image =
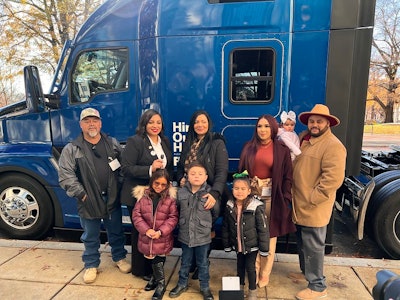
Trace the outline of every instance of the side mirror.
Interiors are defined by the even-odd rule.
[[[24,69],[24,76],[25,88],[27,107],[30,112],[38,112],[44,110],[44,96],[42,88],[38,70],[36,66],[25,66]]]

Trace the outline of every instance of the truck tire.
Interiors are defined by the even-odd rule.
[[[378,209],[375,214],[373,221],[374,236],[377,243],[392,259],[400,259],[400,179],[398,179],[389,183],[379,190],[376,196],[381,202]]]
[[[13,173],[0,178],[0,227],[5,234],[12,238],[21,239],[40,239],[46,236],[53,224],[54,215],[51,200],[42,185],[30,177],[21,174]]]
[[[373,221],[375,213],[379,209],[379,205],[382,203],[380,198],[376,196],[383,187],[387,184],[395,180],[400,178],[400,170],[394,170],[386,172],[377,175],[374,179],[375,183],[375,187],[370,199],[366,214],[366,218],[365,231],[369,237],[374,238]]]

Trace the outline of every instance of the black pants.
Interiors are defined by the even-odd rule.
[[[151,264],[152,264],[151,260],[145,258],[143,254],[138,251],[138,241],[139,233],[133,225],[133,221],[131,220],[132,224],[131,243],[132,248],[131,259],[132,274],[136,276],[148,276],[152,274],[152,268]],[[133,208],[132,206],[127,206],[127,207],[131,217]]]
[[[247,270],[248,281],[249,283],[249,289],[251,290],[255,290],[256,288],[256,271],[255,264],[258,251],[254,251],[246,254],[241,253],[237,253],[237,275],[239,276],[240,280],[240,285],[244,285],[245,283],[245,274]]]

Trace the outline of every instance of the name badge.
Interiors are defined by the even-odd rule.
[[[109,165],[112,171],[114,171],[121,167],[120,163],[117,158],[114,159],[109,162]]]
[[[261,196],[265,196],[267,197],[271,196],[271,187],[269,186],[265,186],[267,187],[262,187],[262,192]]]

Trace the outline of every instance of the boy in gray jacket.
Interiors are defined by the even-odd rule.
[[[199,271],[200,290],[204,300],[214,300],[213,296],[209,287],[209,263],[207,253],[210,247],[211,241],[211,233],[214,222],[219,214],[219,207],[218,202],[210,211],[204,208],[207,198],[203,196],[209,192],[210,187],[207,183],[207,173],[205,167],[198,162],[194,161],[189,166],[187,173],[187,181],[183,187],[178,191],[177,200],[177,204],[179,212],[179,230],[178,239],[181,243],[182,250],[181,267],[179,273],[179,280],[177,286],[170,291],[169,297],[173,298],[177,297],[188,288],[188,281],[193,253],[196,257],[196,261]]]

